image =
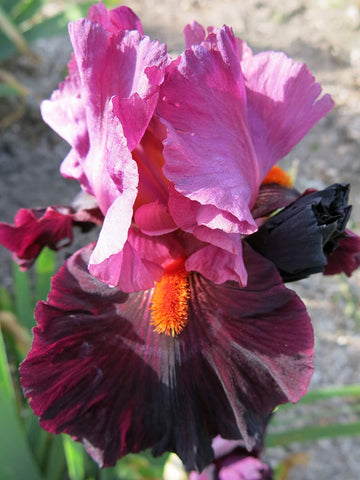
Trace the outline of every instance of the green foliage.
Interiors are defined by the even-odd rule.
[[[280,446],[285,446],[295,442],[305,442],[314,441],[324,438],[331,438],[343,436],[360,436],[360,385],[349,385],[323,388],[318,390],[311,391],[300,400],[297,405],[298,412],[296,418],[284,416],[287,412],[291,413],[291,409],[294,408],[291,404],[282,405],[277,410],[270,424],[269,431],[265,442],[267,447]],[[295,423],[300,417],[303,423],[308,423],[308,425],[300,427],[291,427],[291,423]],[[316,405],[317,409],[313,414],[309,413],[305,406]],[[334,404],[331,401],[336,398],[343,398],[343,402]],[[339,416],[347,420],[338,421]]]

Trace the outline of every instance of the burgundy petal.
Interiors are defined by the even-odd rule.
[[[14,259],[19,265],[21,269],[26,270],[31,266],[44,247],[47,247],[54,250],[58,250],[72,243],[73,239],[73,225],[79,226],[83,231],[87,231],[95,224],[101,225],[103,217],[98,207],[93,204],[86,203],[79,195],[75,200],[74,206],[51,206],[46,208],[30,209],[20,209],[17,213],[14,219],[14,225],[4,223],[0,223],[0,243],[13,252]]]
[[[324,270],[324,274],[327,275],[337,274],[343,272],[349,277],[360,265],[360,237],[349,230],[345,230],[345,237],[340,239],[338,246],[330,255],[327,255],[327,264]]]
[[[55,250],[71,243],[73,239],[72,226],[72,210],[68,207],[55,207],[53,206],[46,209],[20,209],[17,213],[14,220],[14,225],[4,223],[0,223],[0,243],[14,253],[15,259],[23,270],[30,267],[45,246]]]
[[[274,266],[247,246],[245,256],[250,280],[247,288],[239,289],[234,282],[216,286],[195,272],[189,275],[190,298],[187,324],[181,333],[175,337],[156,333],[150,323],[150,306],[152,290],[130,294],[125,294],[100,282],[88,274],[87,263],[93,247],[88,246],[69,259],[54,278],[48,301],[39,303],[36,312],[38,326],[34,330],[35,337],[32,349],[20,368],[24,392],[44,428],[55,433],[65,432],[82,442],[101,466],[113,465],[120,456],[151,447],[155,456],[167,451],[175,451],[183,460],[187,469],[203,469],[213,458],[211,439],[219,433],[225,438],[244,439],[247,449],[261,443],[266,421],[276,405],[290,400],[297,401],[305,392],[312,373],[313,332],[305,307],[295,293],[285,288]]]

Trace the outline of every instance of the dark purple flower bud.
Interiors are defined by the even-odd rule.
[[[284,281],[292,281],[305,278],[314,273],[323,272],[329,260],[339,246],[339,242],[346,237],[345,229],[352,207],[348,205],[349,185],[343,184],[334,184],[321,191],[306,191],[303,195],[286,207],[280,212],[267,220],[256,233],[247,238],[248,243],[256,250],[276,265]],[[341,263],[341,257],[337,260]],[[338,268],[339,272],[344,268]]]

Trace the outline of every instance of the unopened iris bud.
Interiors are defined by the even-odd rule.
[[[312,274],[322,272],[328,263],[328,259],[339,245],[339,240],[346,237],[345,229],[352,207],[348,205],[349,185],[345,184],[334,184],[321,191],[307,191],[300,197],[275,215],[271,217],[261,226],[257,232],[247,238],[248,243],[256,250],[276,265],[284,281],[293,281],[305,278]]]

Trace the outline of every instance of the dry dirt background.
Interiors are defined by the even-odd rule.
[[[284,161],[286,167],[298,161],[298,176],[297,185],[300,190],[310,187],[322,188],[334,182],[352,182],[351,202],[353,206],[353,229],[360,234],[360,164],[359,160],[360,136],[360,2],[341,0],[275,1],[231,0],[166,0],[162,1],[130,0],[126,3],[141,17],[146,33],[167,43],[171,53],[180,53],[183,48],[182,28],[193,19],[204,25],[231,25],[237,35],[245,39],[256,52],[269,49],[285,51],[289,56],[306,63],[323,86],[323,91],[332,94],[336,104],[334,110],[314,128]],[[4,65],[32,91],[25,104],[20,105],[18,101],[4,102],[0,106],[0,114],[2,118],[22,107],[23,115],[0,132],[0,218],[10,222],[18,208],[69,202],[78,190],[78,185],[60,178],[58,167],[69,147],[43,124],[39,114],[38,103],[43,98],[47,98],[65,74],[65,66],[71,50],[67,37],[37,42],[34,49],[42,59],[40,65],[21,57]],[[316,333],[316,366],[311,388],[359,383],[360,345],[360,273],[348,280],[342,277],[326,278],[318,275],[294,285],[309,309]],[[286,448],[269,449],[267,455],[270,461],[288,458],[295,453],[305,453],[304,464],[295,466],[290,473],[289,480],[358,480],[360,476],[360,437],[318,441],[307,444],[294,444]],[[10,262],[7,251],[0,249],[1,283],[8,288],[11,284],[9,269]],[[296,419],[297,411],[293,410],[291,415]]]

